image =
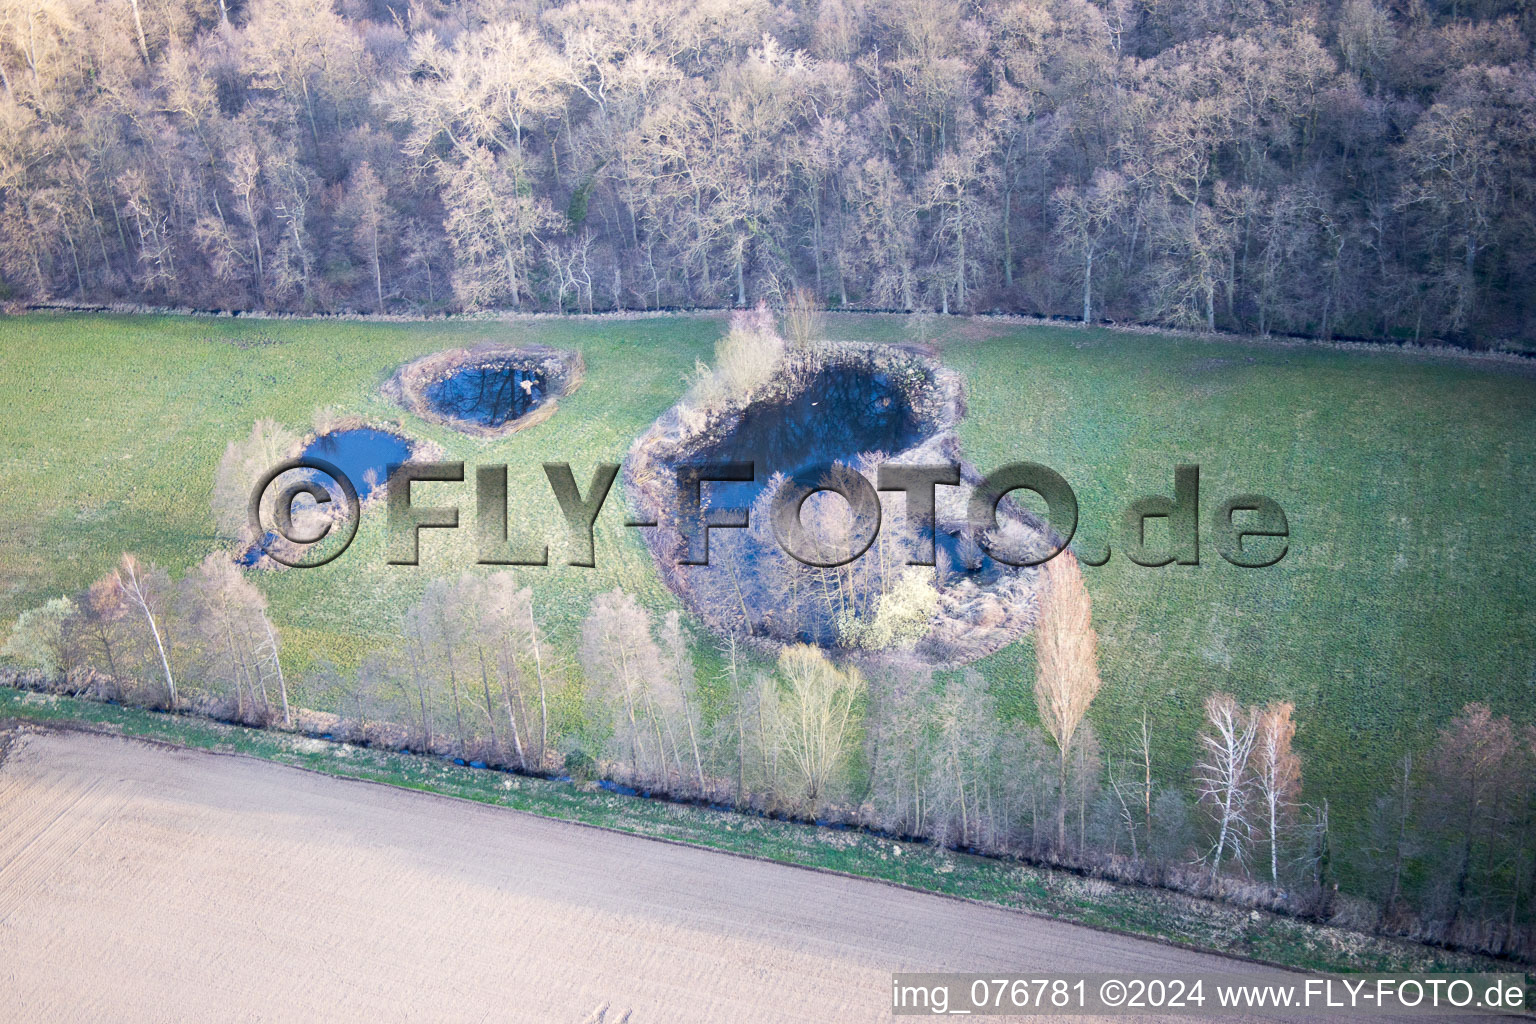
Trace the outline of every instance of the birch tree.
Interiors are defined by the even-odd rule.
[[[224,554],[212,553],[181,582],[182,616],[197,647],[192,658],[200,666],[202,681],[218,685],[234,695],[236,720],[265,724],[271,717],[271,698],[274,688],[284,724],[291,724],[291,712],[277,644],[277,635],[265,613],[266,600]]]
[[[653,688],[664,672],[661,653],[652,634],[650,617],[632,596],[618,590],[597,595],[583,624],[580,658],[596,711],[611,729],[613,751],[621,763],[627,760],[630,778],[640,783],[661,784],[667,779],[667,764],[671,754],[660,722],[654,712]]]
[[[170,596],[170,580],[164,570],[149,564],[142,563],[133,555],[125,553],[111,575],[112,583],[124,600],[143,621],[152,638],[163,672],[170,708],[175,709],[178,703],[177,689],[171,666],[171,660],[164,628]]]
[[[1242,860],[1253,825],[1251,814],[1252,781],[1250,759],[1258,731],[1258,716],[1253,709],[1243,709],[1230,694],[1219,692],[1208,697],[1204,703],[1206,726],[1199,737],[1200,755],[1195,767],[1195,782],[1201,800],[1216,825],[1216,837],[1208,854],[1212,883],[1219,875],[1222,864],[1229,854],[1233,860]]]
[[[1265,835],[1269,850],[1271,882],[1278,885],[1280,833],[1293,815],[1301,786],[1301,761],[1291,748],[1296,726],[1292,718],[1294,707],[1290,702],[1277,702],[1266,706],[1257,716],[1255,745],[1252,753],[1254,783],[1262,812]]]

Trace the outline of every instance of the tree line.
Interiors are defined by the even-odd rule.
[[[503,308],[577,311],[750,304],[803,287],[832,308],[1020,311],[1262,333],[1528,343],[1535,338],[1536,80],[1532,8],[1514,0],[1309,0],[1237,4],[1205,0],[568,0],[416,0],[404,5],[372,0],[3,0],[0,4],[0,273],[11,300],[169,304],[211,309],[414,312]]]
[[[1089,597],[1070,552],[1047,563],[1036,632],[1033,720],[1003,715],[996,691],[973,669],[941,673],[901,652],[851,651],[834,658],[818,647],[791,644],[770,658],[730,636],[699,633],[675,609],[659,616],[621,589],[595,596],[575,637],[551,639],[534,593],[509,571],[433,581],[403,616],[399,644],[371,651],[354,672],[320,662],[295,681],[284,674],[280,639],[258,589],[219,552],[179,579],[130,555],[80,595],[55,599],[20,615],[0,654],[31,671],[8,676],[11,683],[453,758],[464,764],[606,782],[655,796],[728,805],[749,813],[845,823],[982,854],[1021,857],[1117,880],[1152,884],[1337,924],[1529,959],[1536,943],[1536,724],[1518,725],[1480,704],[1468,705],[1425,744],[1408,750],[1364,821],[1333,821],[1326,796],[1307,791],[1295,707],[1286,701],[1251,706],[1218,691],[1205,700],[1194,763],[1172,777],[1158,747],[1168,725],[1152,707],[1127,729],[1101,735],[1088,713],[1101,687]]]

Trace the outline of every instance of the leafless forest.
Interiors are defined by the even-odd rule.
[[[832,308],[1006,310],[1256,332],[1495,343],[1536,341],[1536,244],[1532,234],[1536,114],[1532,8],[1514,0],[967,0],[582,0],[566,3],[416,0],[2,0],[0,11],[0,267],[11,301],[130,302],[224,309],[417,312],[485,308],[585,310],[744,305],[802,286]]]

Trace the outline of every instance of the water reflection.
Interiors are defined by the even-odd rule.
[[[406,439],[387,431],[370,428],[359,428],[331,432],[320,436],[303,449],[301,457],[321,459],[335,466],[349,478],[360,500],[365,500],[379,487],[387,483],[389,467],[406,462],[411,456],[411,444]],[[268,532],[236,556],[236,564],[245,567],[255,567],[280,539],[276,533]],[[293,504],[296,520],[314,512],[316,506],[312,498],[302,494]],[[312,473],[313,477],[330,486],[320,473]]]
[[[927,550],[917,543],[916,525],[905,523],[900,496],[886,499],[887,514],[872,548],[846,567],[823,569],[803,565],[783,552],[770,526],[766,493],[775,474],[796,477],[819,465],[861,466],[872,453],[895,455],[923,443],[932,427],[916,412],[901,379],[870,367],[838,365],[822,368],[790,397],[755,402],[721,435],[689,447],[680,462],[754,462],[756,475],[752,482],[708,483],[704,497],[711,508],[751,507],[751,529],[711,531],[709,565],[682,568],[680,580],[688,603],[706,619],[726,628],[776,640],[832,646],[860,643],[858,631],[878,613],[882,598],[908,570],[908,556]],[[997,579],[1003,570],[969,537],[940,528],[936,532],[936,567],[919,569],[939,587],[965,580],[984,587]],[[847,550],[837,539],[854,530],[841,497],[826,495],[811,499],[802,510],[802,522],[832,550]]]
[[[412,448],[407,440],[391,432],[370,428],[360,428],[332,432],[322,435],[304,449],[303,456],[322,459],[335,465],[349,477],[361,500],[365,500],[375,488],[386,483],[388,466],[401,464],[409,459]]]
[[[718,504],[747,506],[754,502],[774,472],[792,477],[814,466],[836,462],[853,465],[862,454],[874,452],[898,453],[922,441],[921,425],[902,389],[885,373],[837,367],[822,370],[804,390],[786,401],[759,403],[749,407],[733,429],[703,454],[711,461],[754,461],[757,475],[752,483],[710,484]]]
[[[468,421],[490,428],[497,428],[536,409],[547,398],[546,381],[543,371],[510,363],[493,363],[463,367],[427,386],[422,393],[433,411],[445,416]]]

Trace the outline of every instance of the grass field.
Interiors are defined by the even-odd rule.
[[[1404,353],[1270,345],[954,319],[929,328],[944,360],[967,376],[970,412],[960,431],[968,458],[983,469],[1026,458],[1060,470],[1078,491],[1086,549],[1102,548],[1125,505],[1145,494],[1171,494],[1176,462],[1202,465],[1203,565],[1142,568],[1117,555],[1107,567],[1085,570],[1100,634],[1104,688],[1092,714],[1109,751],[1146,706],[1157,730],[1155,755],[1167,780],[1187,779],[1202,698],[1221,687],[1246,700],[1294,699],[1310,800],[1328,796],[1340,827],[1360,822],[1393,759],[1473,699],[1527,722],[1536,716],[1536,589],[1525,580],[1536,513],[1536,379],[1518,367]],[[558,560],[560,518],[539,463],[569,460],[584,487],[593,463],[620,460],[631,440],[676,400],[696,359],[708,359],[723,322],[717,317],[398,324],[41,314],[0,320],[0,517],[0,630],[20,610],[90,583],[128,549],[180,573],[214,547],[208,497],[224,446],[266,415],[304,432],[320,408],[399,424],[471,464],[509,462],[513,524],[547,523]],[[435,485],[428,495],[457,496],[465,529],[426,535],[419,569],[384,565],[382,513],[368,517],[348,554],[323,569],[260,574],[293,675],[322,658],[349,668],[373,645],[393,642],[400,614],[433,575],[455,575],[472,566],[473,485]],[[410,357],[486,339],[581,349],[588,378],[549,421],[505,440],[483,441],[424,423],[391,406],[378,392],[387,375]],[[569,653],[591,594],[619,584],[658,609],[672,606],[637,537],[611,504],[599,525],[597,568],[525,569],[554,642]],[[1229,494],[1257,491],[1278,500],[1290,517],[1290,552],[1276,568],[1243,570],[1220,560],[1211,544],[1207,513]],[[1010,717],[1032,718],[1032,655],[1026,642],[979,663]],[[829,333],[842,339],[914,340],[902,317],[828,317]]]

